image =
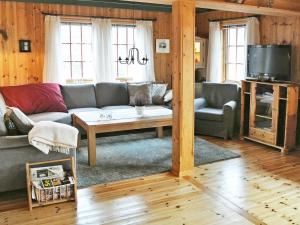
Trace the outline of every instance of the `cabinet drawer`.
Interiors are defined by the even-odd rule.
[[[260,141],[261,141],[274,145],[276,145],[275,141],[276,143],[275,133],[270,132],[263,130],[255,128],[250,128],[249,137],[254,138],[252,139],[256,139]]]

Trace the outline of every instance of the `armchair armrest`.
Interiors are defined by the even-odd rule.
[[[234,129],[235,121],[235,113],[237,105],[237,102],[235,101],[230,101],[225,104],[224,104],[223,108],[224,114],[224,125],[226,133],[225,134],[224,138],[226,139],[229,138],[227,137],[232,138]]]
[[[228,113],[236,111],[235,110],[237,105],[236,101],[230,101],[228,102],[223,106],[224,114]]]
[[[195,110],[200,110],[198,109],[205,108],[207,105],[207,103],[205,99],[203,98],[198,98],[194,100],[194,106]]]

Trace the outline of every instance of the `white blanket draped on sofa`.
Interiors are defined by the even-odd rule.
[[[72,149],[77,148],[78,133],[77,129],[71,126],[59,123],[48,121],[40,121],[42,122],[37,122],[29,133],[28,136],[29,143],[47,155],[50,151],[62,152],[61,153],[69,154],[69,150]]]

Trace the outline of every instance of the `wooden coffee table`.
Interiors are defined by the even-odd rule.
[[[88,160],[90,166],[96,166],[96,134],[99,133],[111,132],[131,130],[137,129],[152,128],[156,128],[156,134],[159,138],[163,137],[163,127],[168,126],[172,126],[172,111],[168,109],[161,107],[151,107],[150,109],[146,109],[144,117],[138,117],[135,112],[135,108],[131,109],[107,111],[102,110],[93,112],[81,112],[73,114],[73,125],[82,128],[86,131],[88,140]],[[111,119],[104,120],[100,120],[100,114],[104,114],[112,116]]]

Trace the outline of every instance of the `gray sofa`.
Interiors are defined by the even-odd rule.
[[[203,83],[201,89],[200,98],[195,98],[195,133],[199,134],[206,135],[221,137],[225,139],[232,138],[233,136],[237,104],[238,92],[238,86],[234,84],[207,83]]]
[[[45,112],[37,114],[28,115],[34,122],[45,121],[52,121],[72,125],[72,114],[76,112],[91,111],[99,111],[100,109],[111,110],[127,108],[131,108],[133,106],[129,106],[129,98],[127,84],[121,83],[97,83],[99,84],[75,85],[65,85],[61,86],[61,90],[68,112]],[[47,156],[28,144],[27,137],[26,135],[16,136],[4,136],[0,134],[0,192],[15,190],[20,189],[25,187],[25,162],[36,162],[69,157],[68,156],[60,153],[51,152]],[[5,110],[5,103],[0,92],[0,116]],[[71,151],[71,156],[76,156],[76,151]]]

